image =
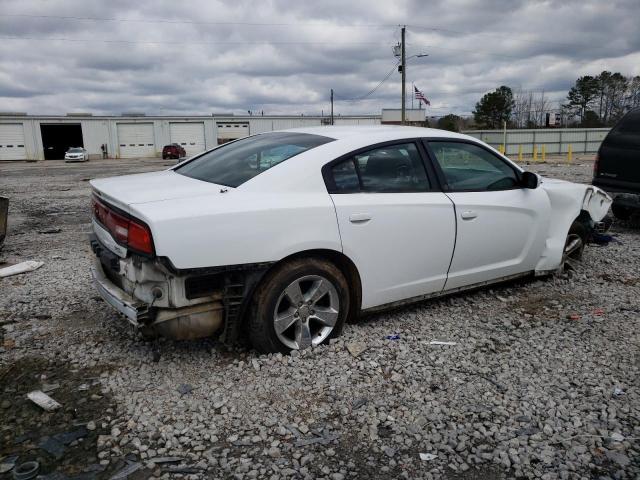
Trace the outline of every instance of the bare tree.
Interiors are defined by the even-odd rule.
[[[514,101],[515,103],[513,111],[513,122],[516,128],[526,128],[529,124],[531,116],[532,100],[532,92],[527,92],[519,88],[514,95]]]
[[[550,109],[550,103],[548,99],[545,95],[545,91],[543,90],[538,94],[533,96],[532,100],[532,104],[531,108],[533,113],[533,120],[536,126],[544,126],[546,122],[546,113],[548,113]]]
[[[629,79],[628,89],[625,106],[627,110],[633,108],[640,107],[640,76],[636,76]]]

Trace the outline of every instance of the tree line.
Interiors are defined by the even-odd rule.
[[[586,75],[578,78],[568,92],[565,102],[560,104],[558,108],[554,109],[546,91],[535,92],[519,90],[514,92],[509,86],[500,86],[495,91],[485,94],[476,104],[473,113],[473,120],[475,128],[501,129],[506,121],[508,128],[536,128],[545,127],[548,113],[559,114],[561,127],[605,127],[614,125],[627,111],[640,106],[640,76],[627,77],[618,72],[604,71],[595,76]],[[457,131],[463,126],[468,127],[468,120],[454,114],[450,114],[438,120],[438,128]]]

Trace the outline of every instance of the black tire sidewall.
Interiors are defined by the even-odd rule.
[[[325,344],[340,335],[350,309],[350,295],[348,285],[344,276],[337,267],[327,261],[319,259],[300,259],[286,263],[269,273],[257,290],[252,303],[251,314],[249,321],[249,337],[254,348],[262,353],[288,353],[292,350],[282,343],[276,335],[273,323],[273,314],[278,300],[284,289],[294,281],[304,276],[313,275],[321,276],[331,282],[338,294],[340,305],[338,319],[332,332],[321,344]]]
[[[586,227],[581,223],[577,221],[574,221],[570,228],[568,232],[567,237],[572,234],[575,234],[581,237],[582,241],[582,247],[578,256],[577,257],[579,260],[582,256],[582,254],[587,243],[589,238],[589,233]]]

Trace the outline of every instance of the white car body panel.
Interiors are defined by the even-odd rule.
[[[94,189],[99,192],[104,199],[125,211],[129,212],[132,205],[175,199],[196,197],[209,195],[216,197],[220,194],[220,190],[225,187],[211,183],[198,181],[176,173],[171,170],[161,171],[91,180],[91,184]]]
[[[451,289],[482,282],[492,278],[504,277],[527,271],[533,271],[545,247],[546,235],[549,221],[550,207],[549,199],[542,189],[529,189],[522,188],[513,190],[472,192],[447,192],[447,196],[453,201],[456,207],[457,225],[457,235],[454,254],[445,289]]]
[[[487,146],[478,140],[461,134],[414,127],[368,127],[345,126],[296,129],[291,131],[328,136],[336,140],[299,154],[263,172],[235,188],[227,187],[190,178],[173,171],[179,165],[165,171],[91,181],[95,193],[109,203],[144,221],[150,227],[157,256],[167,257],[177,269],[186,269],[270,262],[276,262],[290,255],[314,249],[325,249],[343,253],[356,265],[362,282],[362,308],[370,308],[402,300],[527,272],[547,272],[560,267],[566,236],[570,225],[583,209],[589,212],[593,221],[599,221],[607,212],[612,199],[596,187],[542,179],[541,186],[533,190],[522,189],[494,192],[432,192],[405,194],[328,194],[321,171],[325,164],[354,150],[387,141],[414,138],[458,138]],[[370,214],[371,221],[355,224],[348,218],[354,214]],[[476,219],[462,220],[460,215],[469,210],[477,212]]]
[[[444,287],[455,241],[456,230],[453,203],[442,192],[422,192],[418,193],[365,193],[332,195],[336,210],[344,252],[354,263],[360,274],[362,285],[362,308],[368,308],[430,293],[441,291]]]
[[[160,201],[134,205],[132,212],[150,226],[153,236],[157,255],[168,257],[176,268],[183,269],[210,266],[272,262],[301,251],[313,249],[328,249],[341,252],[341,244],[333,204],[327,194],[264,194],[242,193],[237,189],[230,189],[226,193]]]

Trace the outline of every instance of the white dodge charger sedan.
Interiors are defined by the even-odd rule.
[[[524,170],[490,147],[470,136],[426,128],[337,126],[309,128],[259,134],[224,144],[164,171],[93,180],[93,233],[90,241],[96,258],[92,273],[101,296],[145,334],[185,339],[219,334],[229,343],[245,332],[256,349],[262,352],[286,352],[324,343],[339,334],[345,322],[360,314],[523,276],[549,274],[561,268],[568,256],[579,257],[591,229],[606,215],[612,199],[596,187],[543,178]]]

